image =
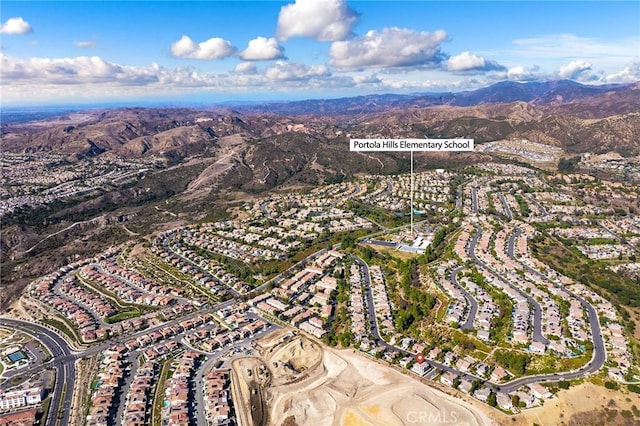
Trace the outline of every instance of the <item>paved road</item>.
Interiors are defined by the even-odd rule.
[[[99,353],[114,345],[123,343],[167,326],[171,326],[187,319],[206,313],[216,311],[237,302],[234,299],[188,314],[154,327],[131,334],[117,337],[80,351],[73,350],[65,340],[55,332],[47,328],[37,324],[14,319],[0,318],[0,326],[19,330],[36,338],[47,348],[52,355],[52,359],[44,364],[24,370],[20,370],[20,374],[24,377],[49,369],[54,369],[56,373],[56,380],[52,391],[52,400],[50,406],[50,414],[54,412],[60,404],[66,386],[64,405],[61,407],[60,426],[65,426],[69,424],[75,381],[75,362],[85,357]],[[55,415],[47,415],[46,426],[54,426],[58,423]],[[10,382],[5,382],[0,388],[5,388],[9,386]]]
[[[377,345],[384,347],[388,349],[397,351],[405,355],[417,355],[414,353],[390,344],[383,340],[380,335],[375,312],[375,308],[371,286],[370,273],[369,275],[368,265],[360,257],[352,256],[362,268],[365,286],[367,310],[369,321],[370,333]],[[483,381],[483,379],[477,376],[467,373],[463,373],[454,368],[433,360],[425,359],[425,360],[432,368],[436,368],[442,371],[450,372],[472,381],[477,380]]]
[[[165,237],[162,242],[164,250],[178,257],[192,265],[208,278],[215,282],[216,284],[230,292],[234,298],[240,297],[241,295],[238,291],[223,282],[210,272],[188,258],[179,254],[172,248],[168,237]]]
[[[386,189],[381,193],[385,195],[389,195],[392,193],[393,185],[392,181],[390,180],[389,179],[386,183]]]
[[[40,325],[24,321],[14,319],[0,318],[0,325],[21,331],[32,336],[41,342],[48,350],[52,354],[52,359],[44,365],[55,370],[55,380],[53,388],[51,392],[52,397],[50,406],[45,425],[48,426],[54,426],[58,424],[58,413],[59,415],[59,424],[65,426],[69,424],[69,419],[71,411],[71,403],[73,399],[75,376],[75,360],[66,360],[72,353],[72,349],[64,339],[54,331]],[[64,404],[61,409],[59,414],[58,409],[62,400],[64,391]]]
[[[134,352],[129,352],[127,359],[129,369],[127,373],[125,373],[124,382],[118,393],[119,403],[117,407],[117,412],[115,420],[116,425],[123,425],[124,414],[126,402],[129,393],[130,387],[135,377],[136,372],[139,367],[138,353]]]
[[[86,310],[89,315],[91,315],[92,319],[102,327],[109,327],[109,325],[105,322],[103,317],[91,306],[75,297],[72,297],[60,289],[60,285],[62,281],[67,278],[74,278],[74,284],[72,285],[77,285],[76,277],[72,277],[71,273],[67,273],[63,278],[63,280],[59,281],[54,285],[53,291],[55,295],[76,304],[85,310]],[[109,300],[105,298],[105,301],[110,304],[116,309],[118,308],[110,303]]]
[[[541,204],[537,201],[535,199],[533,195],[529,195],[531,196],[527,197],[528,201],[536,205],[540,211],[542,216],[547,216],[548,214],[548,212],[546,208]]]
[[[279,274],[273,278],[260,285],[249,292],[253,295],[258,295],[267,290],[269,284],[273,282],[273,283],[277,284],[282,281],[285,273],[289,271],[293,270],[300,265],[305,263],[318,257],[327,252],[327,249],[322,249],[313,253],[289,268],[288,270]],[[335,249],[341,245],[339,244],[332,246],[332,249]]]
[[[510,221],[513,219],[513,215],[511,210],[506,199],[502,193],[498,193],[498,196],[501,202],[503,209],[504,212]]]
[[[66,384],[65,400],[60,417],[60,425],[68,425],[74,387],[75,375],[74,361],[83,357],[100,352],[116,343],[122,343],[143,334],[147,334],[155,329],[176,323],[192,316],[216,310],[237,302],[233,299],[225,302],[179,318],[159,326],[130,335],[116,338],[79,352],[74,352],[63,338],[56,333],[44,327],[24,321],[0,318],[0,325],[18,329],[36,337],[53,354],[53,359],[42,366],[30,369],[23,373],[37,372],[47,368],[54,368],[57,374],[52,396],[51,411],[60,406],[63,390]],[[597,314],[594,308],[582,298],[571,293],[583,305],[588,315],[594,340],[594,347],[592,360],[576,371],[524,377],[499,385],[486,381],[487,385],[499,391],[511,392],[523,385],[539,382],[554,382],[579,378],[599,370],[603,365],[606,358],[606,353]],[[385,342],[380,335],[376,317],[368,265],[361,258],[353,257],[363,269],[363,278],[365,286],[367,308],[370,332],[376,344],[399,352],[406,355],[414,355],[413,353]],[[507,279],[490,268],[475,256],[475,247],[482,231],[477,227],[468,247],[469,254],[479,266],[494,273],[527,298],[534,308],[534,340],[548,342],[541,334],[541,314],[539,304],[524,292],[510,284]],[[463,373],[454,368],[432,360],[425,360],[434,368],[444,371],[451,372],[469,380],[484,380],[480,377],[467,373]],[[514,258],[514,241],[521,232],[518,228],[510,239],[507,247],[508,255]],[[477,302],[469,295],[468,303],[475,306],[475,312],[469,315],[466,324],[474,318],[477,311]],[[46,426],[57,426],[57,416],[48,415]],[[473,210],[477,213],[477,198],[476,189],[472,189]],[[544,275],[524,264],[525,269],[546,279]],[[457,284],[456,276],[461,267],[452,272],[452,281]],[[197,396],[199,407],[203,407],[202,393]],[[325,252],[322,250],[309,256],[306,260]],[[197,411],[198,421],[201,421],[201,409]],[[567,289],[554,283],[560,288]]]
[[[362,241],[364,242],[362,243],[368,244],[377,245],[385,247],[396,248],[399,244],[395,242],[386,241],[382,240],[375,240],[367,239]]]
[[[627,240],[626,240],[621,237],[611,229],[609,228],[605,225],[604,224],[602,220],[598,220],[597,222],[600,227],[605,230],[612,234],[612,235],[622,243],[626,243],[632,250],[638,252],[636,253],[640,253],[640,248],[637,247]]]
[[[329,207],[331,209],[335,208],[341,201],[346,200],[353,199],[353,195],[357,194],[360,190],[360,187],[357,183],[354,187],[354,190],[348,193],[342,194],[341,193],[342,197],[336,197]]]
[[[565,287],[558,284],[542,273],[526,264],[521,262],[522,266],[529,272],[551,283],[558,288],[568,293],[573,297],[577,299],[587,312],[591,331],[593,346],[593,350],[592,359],[582,367],[574,372],[559,373],[550,375],[531,376],[545,379],[539,381],[547,381],[568,380],[582,377],[588,374],[596,372],[603,366],[606,359],[606,351],[598,316],[594,307],[583,298],[575,294]],[[517,261],[514,252],[514,244],[507,245],[507,252],[508,256]],[[514,236],[520,235],[522,231],[517,227]]]
[[[466,321],[461,325],[462,329],[474,329],[474,322],[478,309],[478,304],[476,300],[457,280],[457,275],[461,270],[466,269],[462,266],[459,266],[451,271],[450,276],[450,280],[454,286],[456,286],[463,294],[467,302],[467,305],[469,309]]]
[[[197,425],[207,425],[207,419],[205,409],[205,394],[204,392],[205,376],[214,364],[231,352],[238,353],[242,353],[247,350],[251,349],[251,342],[260,338],[280,328],[280,327],[274,324],[269,324],[265,328],[254,335],[243,339],[235,343],[231,346],[227,346],[212,353],[207,355],[206,361],[202,363],[196,371],[193,377],[195,388],[194,400],[195,406],[194,408]]]
[[[200,366],[196,371],[193,379],[195,384],[195,396],[194,394],[195,402],[195,411],[196,423],[199,425],[207,425],[206,415],[205,411],[204,376],[213,364],[218,361],[219,356],[210,356]]]
[[[478,213],[478,207],[477,190],[476,188],[472,188],[471,192],[472,204],[472,212],[474,213]]]
[[[382,338],[379,332],[379,328],[377,322],[377,318],[375,312],[375,308],[371,286],[371,280],[368,266],[366,262],[359,257],[352,255],[352,257],[360,266],[362,270],[366,296],[365,297],[367,308],[367,316],[369,323],[370,331],[376,343],[391,348],[395,348],[395,347],[386,343]]]
[[[531,296],[527,293],[511,283],[507,277],[490,267],[479,259],[475,254],[475,248],[482,232],[480,228],[476,226],[476,231],[472,237],[468,249],[468,254],[474,261],[478,265],[483,269],[489,271],[504,281],[508,285],[526,298],[533,310],[533,314],[532,329],[533,327],[532,338],[534,341],[541,342],[545,344],[549,344],[549,340],[542,335],[542,311],[538,302]],[[509,245],[513,246],[513,234],[509,241]]]
[[[573,297],[576,297],[588,312],[592,333],[594,337],[594,348],[592,360],[579,369],[574,371],[522,377],[502,384],[497,384],[473,374],[462,372],[455,368],[433,360],[424,359],[430,366],[443,372],[450,372],[468,380],[478,380],[497,391],[509,393],[517,390],[524,385],[538,383],[555,382],[580,378],[597,371],[602,367],[606,358],[606,353],[596,312],[594,308],[582,298],[571,293]],[[368,266],[361,258],[353,257],[363,269],[367,308],[369,319],[370,332],[376,344],[399,352],[406,355],[416,355],[416,354],[385,342],[380,335],[376,320]],[[479,237],[478,229],[472,239],[469,249],[471,255]],[[532,273],[536,273],[544,278],[549,279],[538,272],[525,265]],[[487,268],[484,263],[478,260],[479,266]],[[568,291],[565,287],[558,285],[558,287]],[[428,373],[435,377],[434,373]]]
[[[260,211],[261,210],[265,217],[269,217],[270,213],[266,206],[268,203],[268,201],[264,201],[259,204]]]

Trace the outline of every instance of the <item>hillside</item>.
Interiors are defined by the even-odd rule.
[[[160,157],[174,165],[193,155],[203,155],[211,160],[207,174],[215,170],[215,182],[206,177],[198,179],[203,183],[255,190],[267,189],[287,182],[312,183],[330,181],[361,172],[397,172],[404,167],[404,157],[396,154],[363,155],[348,152],[348,137],[426,137],[439,138],[462,137],[474,138],[477,143],[506,139],[525,139],[562,148],[571,153],[615,151],[624,156],[640,154],[640,148],[635,135],[640,134],[640,84],[607,86],[585,86],[568,80],[542,83],[523,83],[504,82],[471,92],[435,95],[381,95],[331,100],[318,100],[246,106],[233,110],[226,108],[195,109],[181,108],[127,108],[68,113],[59,117],[35,121],[2,124],[1,149],[13,152],[57,151],[73,158],[100,156],[117,156],[131,158]],[[461,156],[454,154],[436,157],[424,154],[422,159],[430,165],[440,165],[444,162],[461,162]],[[237,137],[233,146],[221,146],[221,141],[230,137]],[[462,163],[477,161],[479,156],[467,155]]]

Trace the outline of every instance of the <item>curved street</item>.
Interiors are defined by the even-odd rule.
[[[508,278],[487,265],[478,258],[475,253],[475,248],[482,232],[480,228],[476,226],[476,230],[469,244],[468,253],[477,265],[498,277],[513,289],[526,298],[533,311],[533,316],[532,325],[533,329],[532,336],[533,341],[544,343],[545,345],[549,343],[549,340],[542,335],[542,311],[538,302],[530,295],[511,283]]]
[[[75,358],[72,350],[68,343],[59,335],[55,332],[43,326],[33,323],[16,319],[0,318],[0,326],[10,327],[32,336],[41,342],[52,355],[52,359],[44,365],[55,370],[55,380],[53,388],[51,390],[51,402],[49,406],[49,411],[46,415],[45,426],[68,425],[71,412],[71,404],[73,400],[75,376]],[[61,406],[62,399],[64,396],[64,405]]]
[[[51,390],[51,404],[45,422],[46,426],[68,425],[71,411],[71,404],[73,400],[75,375],[75,361],[85,356],[97,353],[114,343],[120,343],[137,335],[149,333],[153,328],[141,331],[128,336],[120,336],[83,350],[73,350],[66,340],[57,333],[43,326],[25,321],[5,318],[0,318],[0,325],[16,329],[32,336],[41,342],[51,353],[52,359],[45,364],[19,372],[24,375],[39,372],[50,368],[56,371],[54,386]],[[494,390],[510,393],[527,384],[577,379],[597,371],[603,366],[606,359],[606,352],[598,318],[596,311],[587,301],[573,293],[515,257],[515,240],[522,235],[522,230],[516,227],[514,232],[509,236],[505,251],[510,258],[520,263],[528,272],[552,283],[570,294],[580,302],[588,314],[593,340],[593,352],[592,359],[582,367],[573,371],[522,377],[502,384],[497,384],[470,373],[463,373],[456,368],[430,359],[425,360],[430,366],[443,372],[450,372],[471,381],[478,380]],[[545,343],[550,342],[541,334],[542,322],[542,314],[540,306],[536,300],[509,282],[506,277],[491,268],[476,256],[475,251],[482,232],[478,225],[469,241],[467,252],[470,257],[480,268],[491,272],[525,297],[533,308],[533,340]],[[368,264],[363,259],[352,255],[363,271],[368,326],[372,339],[378,345],[405,355],[416,355],[409,351],[388,343],[381,337],[376,314]],[[474,320],[478,310],[478,304],[474,297],[457,281],[457,276],[465,267],[459,266],[450,271],[449,280],[461,290],[468,304],[468,314],[465,322],[461,325],[461,329],[473,329]],[[198,312],[194,312],[168,322],[172,324],[198,313],[207,312],[235,303],[235,299],[231,299],[212,307],[206,307]],[[197,391],[198,407],[195,414],[201,422],[204,415],[202,389]],[[307,261],[327,251],[321,250],[302,260]],[[202,380],[205,368],[200,368],[197,378],[199,384]],[[256,290],[266,289],[265,284]],[[212,363],[207,361],[206,366]]]
[[[468,308],[467,318],[465,322],[461,325],[461,329],[470,330],[474,328],[474,323],[475,319],[478,309],[478,304],[476,300],[457,280],[457,274],[466,267],[460,266],[450,271],[450,280],[463,294],[467,302]]]
[[[516,391],[522,386],[535,383],[544,383],[578,379],[586,376],[599,370],[604,364],[606,357],[606,352],[596,312],[594,308],[581,297],[569,292],[574,297],[586,308],[589,317],[594,346],[592,359],[586,364],[578,369],[573,371],[526,376],[500,384],[496,384],[491,381],[469,373],[464,373],[455,368],[433,360],[425,358],[425,360],[432,368],[436,368],[443,372],[450,372],[468,380],[478,380],[497,391],[509,393]],[[357,256],[352,256],[362,268],[366,295],[366,305],[371,335],[376,344],[399,352],[406,355],[417,355],[411,352],[390,344],[384,340],[380,335],[376,317],[370,278],[368,266],[365,261]],[[475,257],[474,250],[480,235],[478,228],[469,245],[469,253],[478,265],[492,271],[484,263]],[[540,308],[536,301],[538,308],[537,325],[540,339],[541,315]],[[514,248],[513,240],[510,240],[508,251],[509,256],[515,259],[513,252]],[[546,279],[541,273],[523,264],[529,271],[537,274]],[[450,277],[454,278],[462,267],[458,267],[452,271]],[[516,232],[522,232],[518,228]]]

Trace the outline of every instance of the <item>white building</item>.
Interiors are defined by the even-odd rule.
[[[38,387],[8,392],[0,392],[0,410],[12,409],[28,405],[37,404],[41,402],[43,390],[39,387]]]
[[[431,368],[431,367],[425,360],[421,363],[416,362],[413,366],[411,370],[418,374],[422,376],[424,376]]]

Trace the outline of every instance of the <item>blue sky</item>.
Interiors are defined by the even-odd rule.
[[[211,101],[318,98],[394,92],[457,91],[482,87],[501,80],[532,81],[566,78],[588,84],[621,83],[640,81],[640,2],[470,1],[406,1],[291,0],[287,2],[265,1],[208,1],[186,2],[152,1],[91,1],[59,2],[3,1],[0,18],[2,104],[23,104],[153,100],[184,100]]]

